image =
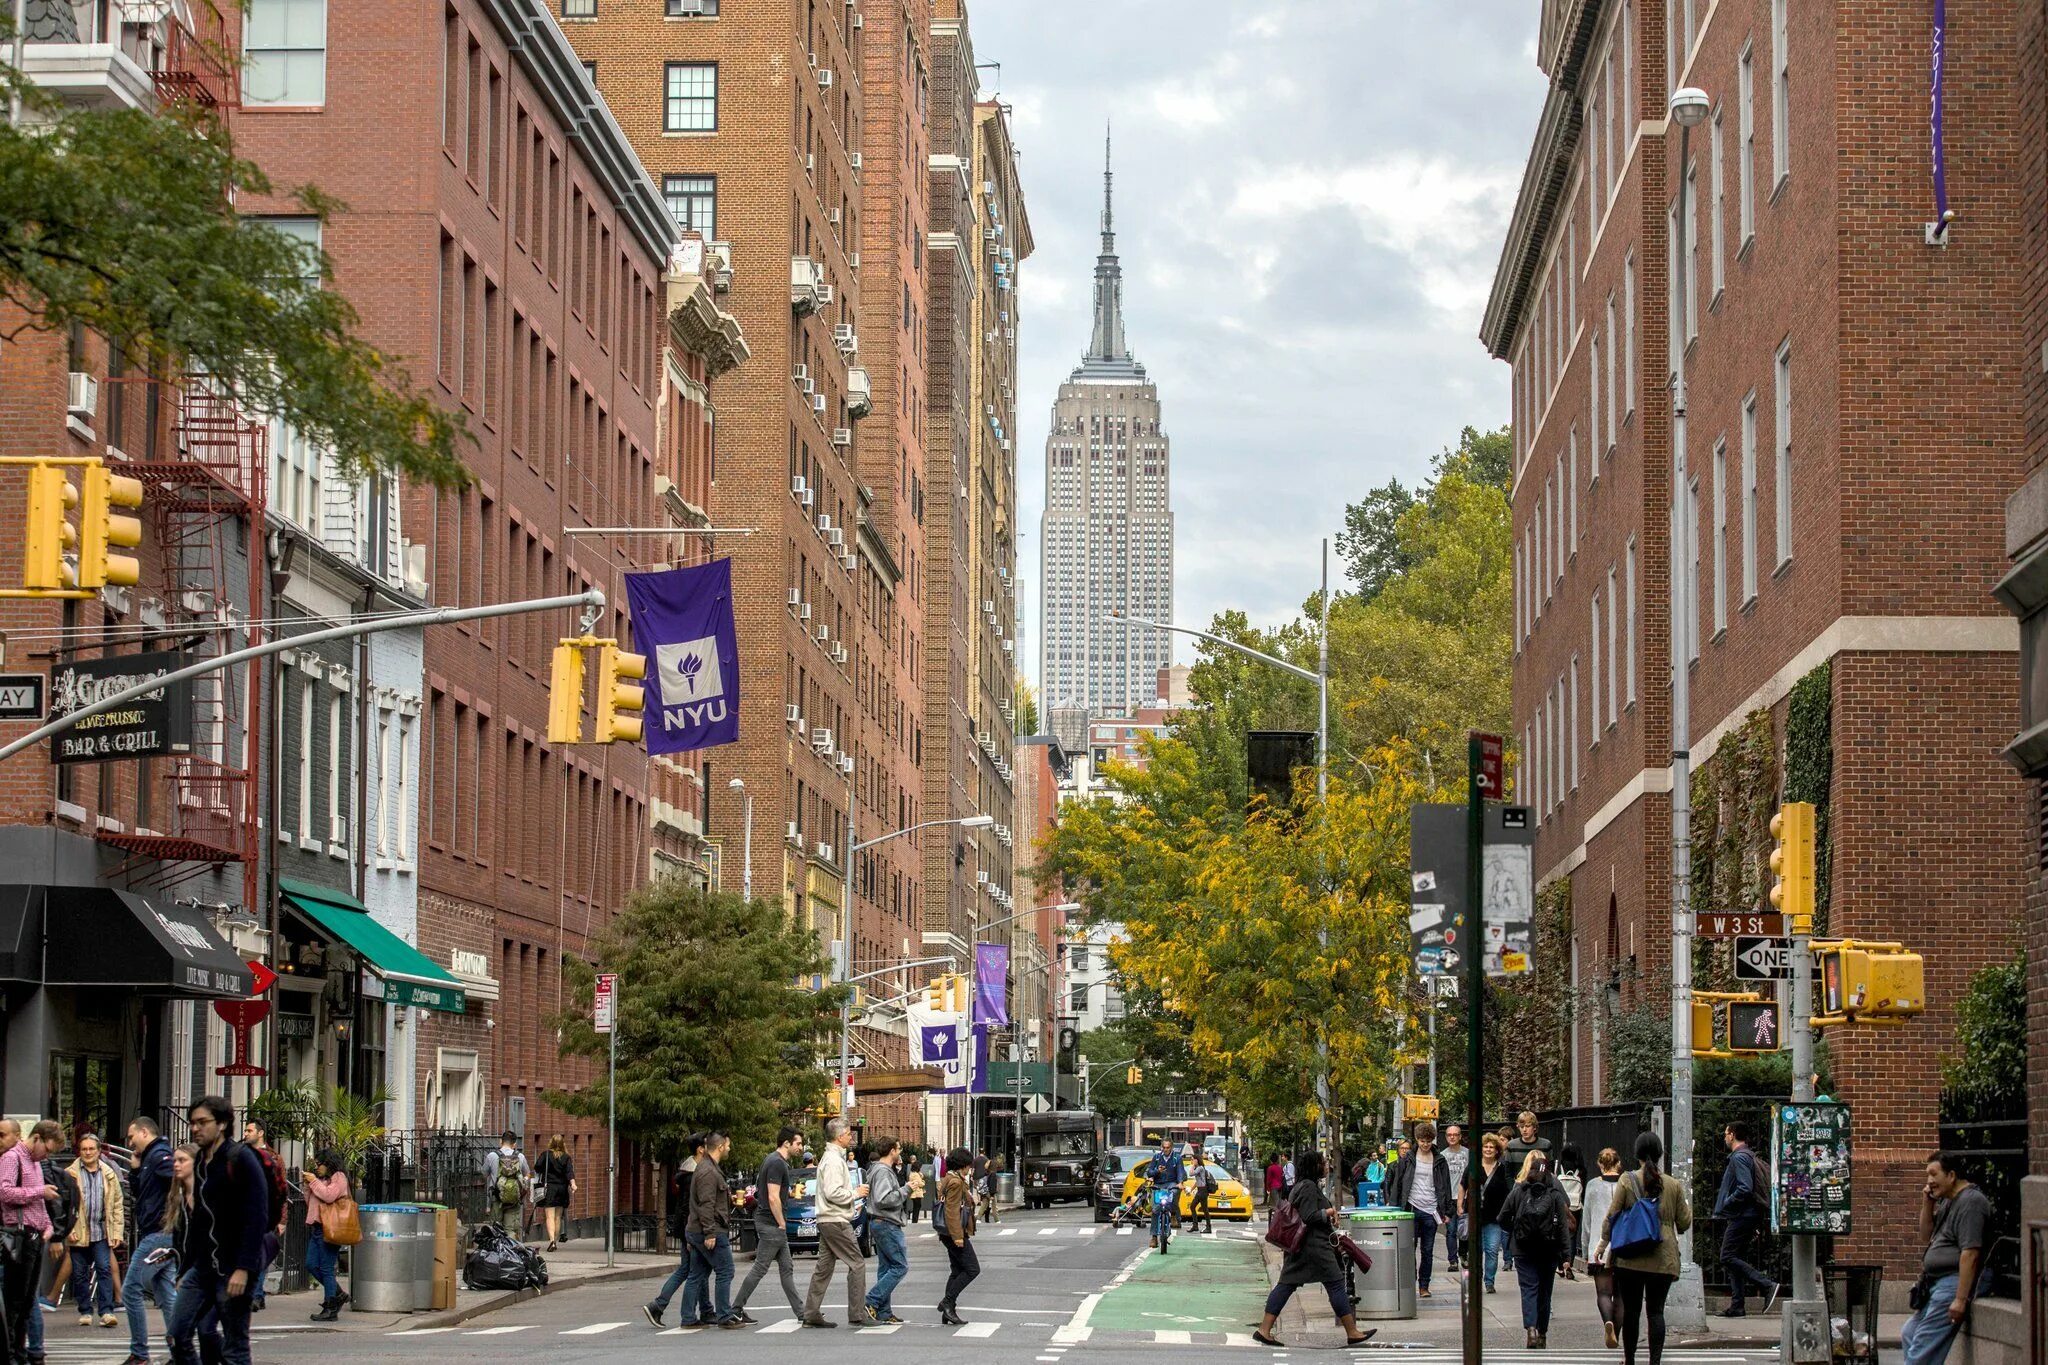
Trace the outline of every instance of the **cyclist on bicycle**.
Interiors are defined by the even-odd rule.
[[[1158,1154],[1151,1160],[1147,1174],[1155,1192],[1166,1191],[1167,1199],[1155,1202],[1153,1215],[1151,1246],[1158,1249],[1163,1238],[1170,1235],[1171,1226],[1177,1221],[1179,1186],[1186,1177],[1185,1168],[1179,1152],[1170,1138],[1162,1138]]]

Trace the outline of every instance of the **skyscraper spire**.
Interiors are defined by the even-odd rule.
[[[1110,130],[1106,123],[1105,132],[1104,196],[1101,224],[1101,248],[1095,272],[1094,321],[1091,343],[1084,361],[1084,368],[1099,368],[1103,362],[1113,362],[1120,368],[1133,369],[1126,343],[1121,306],[1121,271],[1115,245],[1113,222],[1113,180]]]

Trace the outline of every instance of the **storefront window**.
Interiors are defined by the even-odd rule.
[[[116,1058],[79,1054],[53,1053],[50,1059],[47,1113],[63,1125],[68,1139],[87,1131],[103,1136],[114,1132],[114,1112],[120,1096],[120,1063]]]

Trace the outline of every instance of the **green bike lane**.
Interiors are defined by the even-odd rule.
[[[1094,1332],[1184,1332],[1194,1334],[1243,1335],[1259,1318],[1269,1286],[1258,1242],[1234,1229],[1212,1238],[1184,1234],[1171,1238],[1167,1255],[1147,1250],[1099,1296],[1084,1322]]]

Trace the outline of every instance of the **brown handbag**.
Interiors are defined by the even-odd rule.
[[[328,1245],[337,1247],[354,1246],[360,1242],[362,1234],[357,1203],[345,1193],[337,1200],[323,1204],[319,1211],[319,1220],[323,1238]]]

